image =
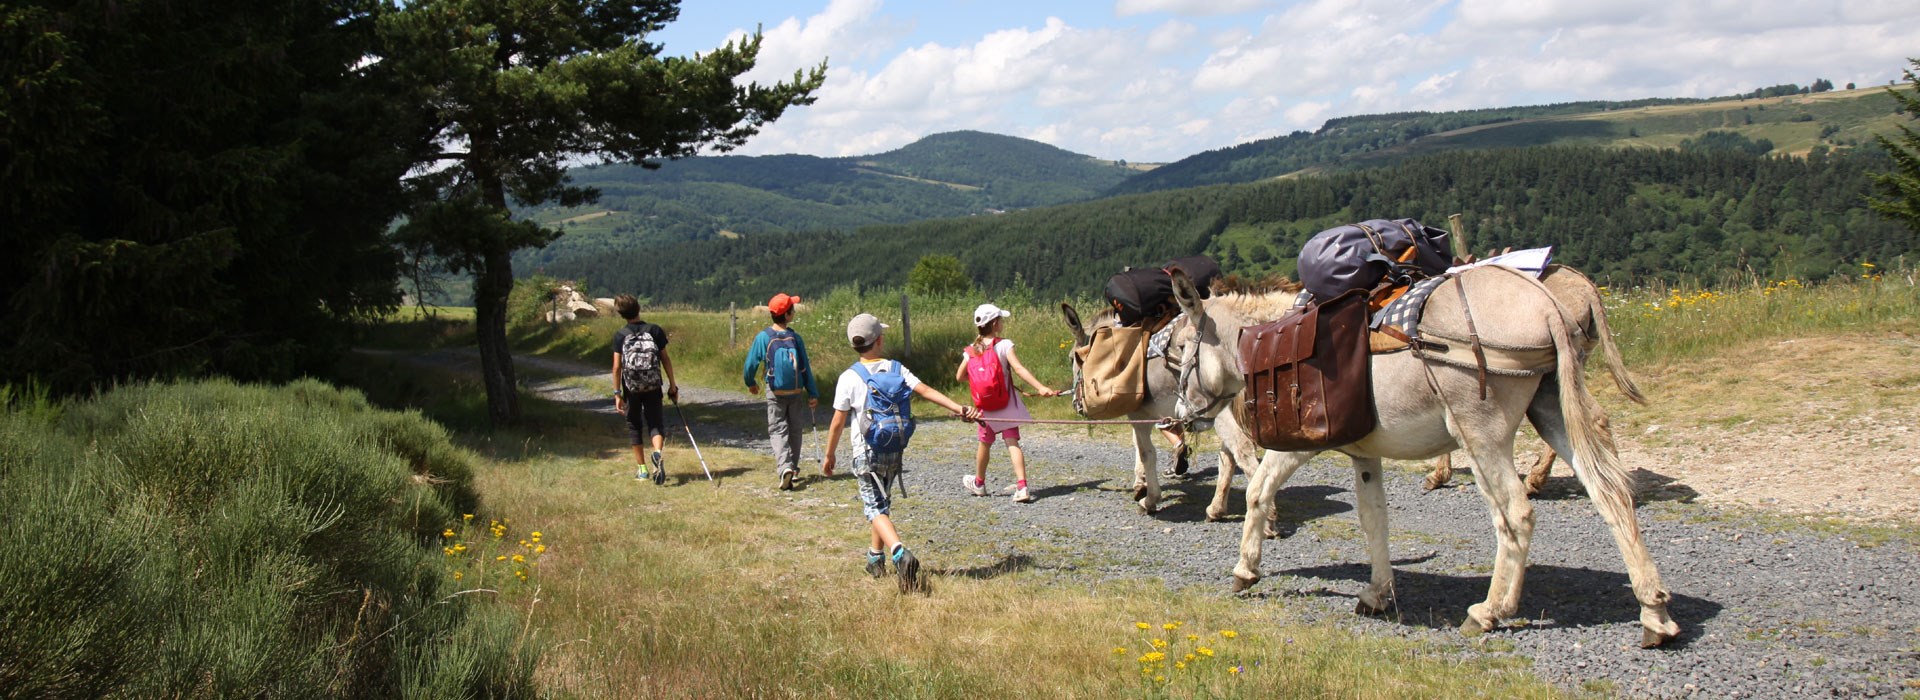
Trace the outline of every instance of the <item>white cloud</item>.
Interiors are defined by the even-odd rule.
[[[1151,13],[1167,13],[1186,16],[1224,15],[1240,14],[1261,9],[1271,4],[1270,0],[1116,0],[1115,14],[1123,17]]]
[[[853,155],[888,150],[932,133],[968,128],[1018,135],[1102,158],[1160,161],[1319,125],[1330,117],[1390,111],[1460,109],[1594,99],[1718,96],[1786,82],[1882,83],[1907,65],[1904,54],[1920,44],[1920,23],[1907,21],[1909,6],[1889,0],[1745,0],[1620,0],[1614,3],[1505,0],[1304,0],[1290,4],[1185,0],[1117,0],[1115,14],[1205,15],[1203,10],[1271,8],[1250,16],[1121,23],[1100,19],[1049,17],[943,42],[925,41],[907,30],[913,6],[883,8],[879,0],[833,0],[818,14],[768,28],[761,69],[774,81],[829,54],[835,58],[816,105],[791,110],[742,151]]]

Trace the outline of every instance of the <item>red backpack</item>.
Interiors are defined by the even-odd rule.
[[[974,345],[969,345],[964,352],[968,358],[965,365],[974,406],[981,411],[997,410],[1006,407],[1010,400],[1009,382],[1000,357],[993,347],[1001,341],[997,339],[985,352],[979,352]]]

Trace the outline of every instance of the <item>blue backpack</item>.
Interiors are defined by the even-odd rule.
[[[898,361],[892,361],[888,372],[875,373],[868,370],[864,363],[856,361],[852,368],[866,384],[869,391],[865,408],[867,423],[865,439],[871,452],[877,454],[898,454],[904,451],[915,429],[915,422],[911,413],[912,390],[907,386]]]
[[[798,336],[791,331],[780,331],[769,328],[766,361],[767,384],[774,391],[790,391],[804,388],[798,348]]]

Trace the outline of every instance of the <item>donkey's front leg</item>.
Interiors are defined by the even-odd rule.
[[[1274,516],[1277,491],[1299,467],[1309,461],[1315,452],[1281,452],[1267,451],[1251,475],[1246,491],[1247,501],[1247,514],[1244,519],[1239,561],[1234,570],[1233,591],[1243,591],[1260,581],[1259,568],[1267,521]]]
[[[1371,568],[1371,579],[1368,588],[1359,595],[1356,612],[1365,615],[1374,615],[1386,612],[1393,603],[1393,572],[1390,557],[1388,523],[1381,460],[1377,458],[1357,458],[1353,459],[1356,482],[1355,488],[1358,516],[1366,539]]]
[[[1157,461],[1157,452],[1153,442],[1153,431],[1150,425],[1134,425],[1133,430],[1136,463],[1133,497],[1144,515],[1151,515],[1157,511],[1161,496],[1155,468]]]
[[[1249,473],[1249,489],[1251,485],[1252,468],[1260,458],[1261,449],[1251,443],[1230,412],[1222,412],[1215,425],[1215,430],[1222,443],[1220,467],[1218,471],[1215,495],[1206,510],[1207,520],[1217,522],[1227,515],[1231,490],[1236,469]]]

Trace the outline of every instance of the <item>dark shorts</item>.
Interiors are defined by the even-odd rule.
[[[656,390],[651,392],[631,394],[626,397],[626,422],[632,445],[642,445],[647,443],[648,431],[664,435],[664,426],[663,391]]]

